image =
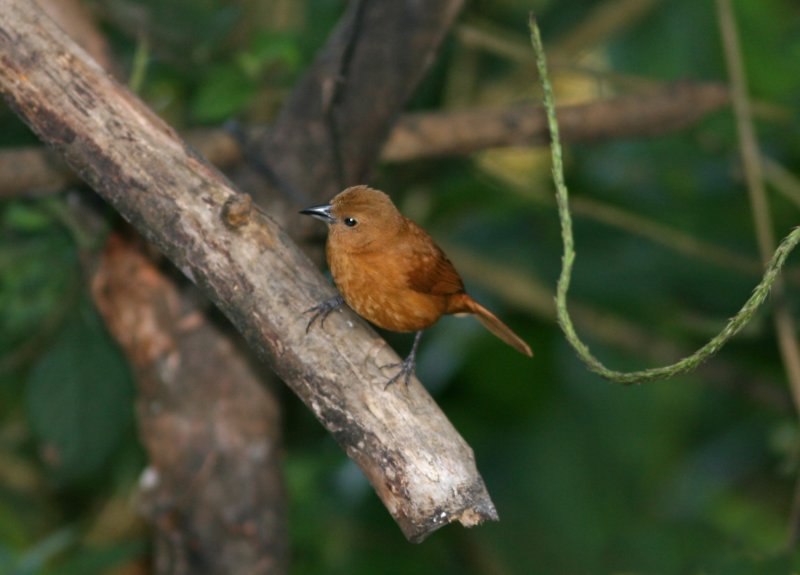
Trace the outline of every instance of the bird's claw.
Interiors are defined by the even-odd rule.
[[[388,364],[381,366],[382,369],[400,367],[399,371],[387,381],[384,387],[384,391],[387,389],[393,384],[402,378],[407,389],[408,388],[410,380],[415,371],[415,362],[413,358],[407,358],[401,362]]]
[[[344,300],[341,295],[337,295],[317,305],[310,308],[304,312],[306,314],[313,313],[306,327],[306,333],[308,333],[313,324],[319,319],[320,321],[320,326],[323,327],[326,318],[337,308],[344,304]]]
[[[416,359],[416,353],[422,333],[422,331],[418,331],[415,336],[410,353],[408,355],[402,362],[381,366],[384,368],[401,367],[398,373],[388,380],[384,387],[384,391],[392,384],[397,381],[402,377],[407,389],[411,378],[415,371]]]

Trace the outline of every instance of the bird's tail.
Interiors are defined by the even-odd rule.
[[[476,301],[466,294],[461,294],[455,307],[451,313],[469,313],[474,315],[490,332],[509,345],[530,358],[533,354],[531,348],[516,334],[504,323],[491,312]]]

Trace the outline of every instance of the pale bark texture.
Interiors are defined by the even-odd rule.
[[[24,0],[6,0],[0,15],[0,87],[8,104],[85,179],[88,183],[191,279],[224,313],[257,352],[303,400],[363,470],[409,540],[418,541],[437,528],[454,520],[470,526],[498,516],[476,469],[472,452],[416,379],[407,389],[399,385],[384,391],[384,384],[391,371],[380,368],[399,359],[362,321],[346,310],[331,316],[324,327],[306,331],[307,309],[333,294],[333,289],[269,216],[248,210],[241,196],[141,102],[119,86],[65,36],[34,4]],[[227,208],[244,205],[238,213]]]

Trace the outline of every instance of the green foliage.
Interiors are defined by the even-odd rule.
[[[77,254],[68,234],[58,223],[52,212],[40,201],[21,201],[8,203],[0,209],[0,236],[4,240],[0,244],[0,351],[0,365],[6,370],[13,369],[20,361],[16,356],[25,357],[32,341],[37,341],[37,335],[45,338],[72,303],[76,287],[77,267]]]
[[[199,122],[214,122],[227,118],[242,108],[253,96],[255,92],[255,86],[241,71],[233,67],[225,66],[218,66],[211,69],[207,72],[203,83],[195,96],[192,106],[192,114]]]
[[[15,559],[8,554],[4,557],[0,556],[0,565],[5,573],[12,575],[34,575],[38,573],[42,573],[45,566],[52,558],[62,552],[73,543],[76,537],[75,528],[63,528],[49,535]]]
[[[235,55],[235,61],[213,66],[204,74],[204,78],[193,100],[191,108],[193,117],[199,122],[221,122],[245,109],[257,93],[258,87],[268,73],[273,80],[287,86],[300,70],[301,58],[298,38],[291,35],[261,33],[255,37],[250,48]]]
[[[111,474],[111,480],[130,485],[131,479],[141,466],[141,457],[131,469],[122,443],[131,444],[132,387],[125,360],[110,339],[99,317],[82,293],[84,284],[78,258],[78,243],[85,249],[96,242],[70,217],[62,199],[49,198],[38,200],[17,200],[0,205],[0,377],[0,573],[18,574],[73,573],[104,573],[111,567],[143,554],[140,541],[81,547],[82,524],[87,518],[67,512],[67,521],[60,514],[76,503],[77,490],[65,497],[69,504],[62,507],[58,497],[72,487],[102,494],[110,479],[98,480],[111,461],[121,471]],[[123,554],[119,551],[135,544],[136,550]],[[59,570],[51,571],[50,565],[59,565]]]
[[[46,460],[55,478],[66,483],[82,479],[98,470],[117,447],[124,431],[131,421],[133,388],[129,372],[124,359],[105,331],[100,318],[88,302],[81,302],[73,316],[69,317],[49,348],[38,359],[32,368],[27,388],[27,403],[31,424],[42,445]]]
[[[240,54],[238,60],[243,70],[251,76],[256,77],[267,69],[274,66],[280,66],[292,72],[297,72],[302,62],[302,56],[299,45],[301,39],[292,34],[283,33],[267,33],[263,32],[256,35],[249,50]]]
[[[87,546],[78,549],[72,558],[59,565],[57,569],[51,569],[47,572],[56,575],[99,575],[107,573],[113,569],[124,565],[143,556],[146,551],[146,546],[143,541],[134,540],[112,545],[99,546],[95,545]]]

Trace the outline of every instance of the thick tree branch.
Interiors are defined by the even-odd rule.
[[[279,406],[271,390],[262,384],[260,374],[242,351],[201,313],[190,297],[183,297],[172,283],[132,243],[112,234],[92,280],[92,295],[108,326],[125,351],[137,378],[138,429],[150,459],[142,477],[138,500],[154,527],[156,573],[286,573],[288,560],[285,493],[281,474]]]
[[[28,195],[32,196],[58,192],[81,181],[79,177],[59,155],[44,147],[30,146],[0,150],[0,198]],[[241,163],[242,157],[240,145],[228,131],[221,129],[196,129],[184,135],[186,142],[214,164],[222,168],[229,168]]]
[[[47,14],[100,65],[107,71],[116,76],[117,68],[110,48],[105,36],[95,22],[90,11],[82,0],[35,0],[43,10]]]
[[[416,380],[407,388],[382,389],[388,373],[379,367],[397,360],[390,348],[351,312],[337,313],[329,319],[325,329],[306,330],[305,310],[333,293],[330,286],[270,217],[246,210],[235,219],[227,208],[244,200],[224,178],[181,141],[174,132],[137,99],[115,83],[62,33],[35,5],[25,0],[7,0],[0,15],[0,87],[9,105],[95,189],[212,299],[257,351],[312,410],[363,470],[408,538],[417,541],[444,524],[455,521],[472,526],[497,515],[476,468],[472,451]],[[348,336],[331,338],[330,331]]]

